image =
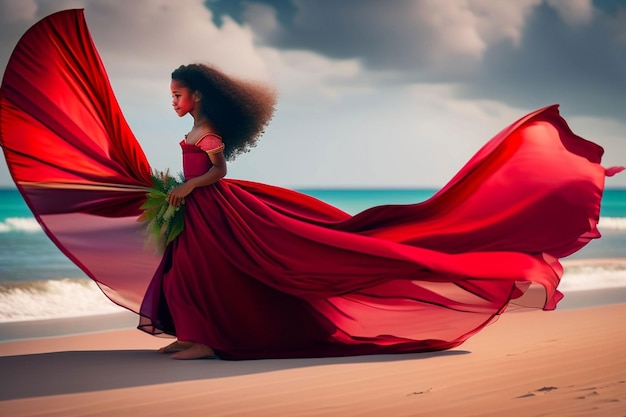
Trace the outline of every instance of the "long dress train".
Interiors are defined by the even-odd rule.
[[[164,333],[211,346],[221,357],[231,359],[413,352],[454,348],[511,307],[555,308],[562,295],[557,288],[563,272],[558,259],[573,253],[600,235],[597,228],[605,176],[621,171],[601,166],[602,147],[574,135],[554,105],[539,109],[505,128],[479,150],[451,181],[429,200],[411,205],[384,205],[352,216],[319,200],[287,189],[230,178],[194,191],[186,200],[184,232],[159,256],[145,246],[145,234],[136,220],[150,183],[150,166],[123,117],[80,9],[53,14],[32,27],[18,43],[7,67],[0,92],[0,141],[13,179],[39,222],[58,247],[104,290],[106,297],[140,315],[139,328],[154,334]],[[210,160],[201,149],[182,143],[184,175],[189,179],[210,168]]]

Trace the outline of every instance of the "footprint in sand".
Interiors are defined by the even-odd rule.
[[[543,387],[538,389],[532,392],[529,392],[525,394],[521,395],[515,398],[526,398],[536,396],[538,392],[538,394],[547,394],[547,393],[558,389],[557,387],[551,386],[545,386]]]
[[[421,395],[429,393],[440,390],[445,388],[445,386],[441,386],[439,387],[431,387],[423,391],[418,391],[412,392],[406,395],[408,396]]]
[[[607,390],[611,391],[616,385],[625,384],[626,382],[623,380],[601,386],[595,387],[597,386],[585,388],[583,388],[575,391],[578,392],[584,392],[584,395],[580,395],[575,398],[579,400],[583,400],[593,398],[601,395],[602,392]],[[615,398],[606,398],[602,399],[596,399],[596,402],[619,402],[622,400]]]

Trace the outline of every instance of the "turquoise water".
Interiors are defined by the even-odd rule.
[[[607,217],[626,218],[626,189],[607,189],[603,195],[601,211],[601,217]]]
[[[336,206],[352,214],[354,214],[373,206],[385,204],[410,204],[424,201],[439,191],[435,189],[303,189],[298,191],[300,191]],[[601,211],[601,217],[626,218],[626,189],[607,189],[603,195]]]
[[[357,213],[371,207],[386,204],[411,204],[424,201],[436,193],[436,189],[301,189],[299,191],[326,202],[347,212],[353,214]]]
[[[0,282],[11,281],[37,281],[51,279],[73,278],[86,277],[83,273],[58,250],[42,231],[19,193],[16,189],[0,189]],[[432,189],[302,189],[300,191],[354,214],[371,207],[384,204],[409,204],[425,201],[438,190]],[[579,253],[573,256],[579,258],[626,257],[626,189],[611,189],[606,191],[603,200],[601,226],[604,222],[603,238],[592,242]]]
[[[436,189],[311,189],[298,190],[304,193],[329,203],[353,214],[373,206],[385,204],[410,204],[424,201],[436,193]],[[0,222],[4,222],[8,218],[31,218],[32,214],[19,193],[16,189],[0,189]],[[602,200],[601,217],[611,217],[626,218],[626,189],[606,189]]]
[[[27,217],[31,216],[30,210],[29,210],[20,193],[15,189],[4,189],[0,188],[0,221],[13,217]]]
[[[0,189],[0,322],[107,313],[122,309],[107,300],[91,280],[61,253],[42,231],[19,193],[16,189]],[[610,260],[600,265],[593,261],[598,258],[617,258],[626,259],[626,189],[610,189],[604,194],[600,228],[603,238],[593,241],[570,258],[580,263],[566,269],[566,273],[560,287],[563,291],[626,286],[626,262]],[[410,204],[424,201],[435,193],[436,189],[302,189],[301,191],[353,214],[374,206],[385,204]]]

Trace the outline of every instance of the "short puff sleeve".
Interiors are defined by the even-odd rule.
[[[203,137],[198,141],[197,141],[195,145],[204,151],[209,155],[221,152],[224,150],[225,146],[222,141],[221,137],[213,134],[208,134]]]

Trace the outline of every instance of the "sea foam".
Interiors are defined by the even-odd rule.
[[[601,217],[598,226],[599,229],[604,230],[619,230],[626,231],[626,217]]]
[[[27,233],[42,231],[41,227],[34,217],[10,217],[0,221],[0,233],[13,232],[29,232]],[[611,230],[626,231],[626,217],[601,217],[597,227],[602,230]]]
[[[564,262],[564,273],[558,289],[564,292],[623,287],[626,287],[626,259],[605,260],[603,259],[591,259],[587,260],[581,260]]]
[[[88,279],[62,279],[28,282],[0,282],[0,322],[6,322],[92,315],[111,313],[122,311],[123,309],[110,301],[100,290],[94,282]]]
[[[85,278],[20,282],[0,282],[0,322],[8,322],[82,316],[119,312],[124,310],[113,303],[104,295],[93,281]],[[564,274],[558,289],[566,293],[574,291],[626,287],[626,259],[603,260],[591,259],[564,262]]]
[[[15,232],[27,232],[29,233],[42,231],[42,228],[34,217],[10,217],[0,221],[0,233]]]

